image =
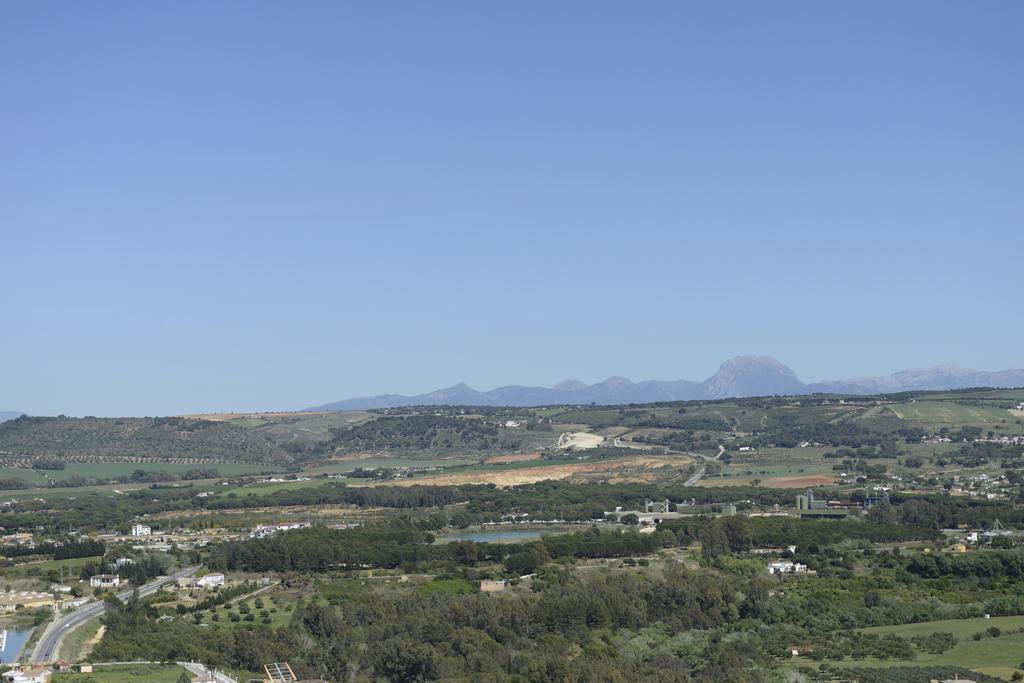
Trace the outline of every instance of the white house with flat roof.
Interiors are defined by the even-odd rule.
[[[94,588],[111,588],[118,587],[121,581],[119,576],[110,574],[98,574],[90,577],[90,586]]]
[[[768,564],[768,574],[807,573],[807,565],[786,561],[776,561]]]
[[[152,535],[152,530],[150,526],[141,524],[136,524],[131,527],[131,532],[130,532],[132,536],[148,536]]]
[[[205,575],[196,581],[197,586],[205,588],[210,588],[223,585],[225,580],[224,574],[220,573],[212,573]]]

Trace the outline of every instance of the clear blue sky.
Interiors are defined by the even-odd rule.
[[[480,389],[511,383],[550,385],[565,378],[704,379],[726,358],[741,353],[773,354],[808,382],[948,362],[985,369],[1022,366],[1024,215],[1024,3],[1018,2],[587,2],[340,2],[6,3],[0,9],[0,407],[40,414],[150,415],[198,411],[291,409],[368,393],[426,391],[463,380]]]

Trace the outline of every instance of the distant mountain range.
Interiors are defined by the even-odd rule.
[[[16,411],[0,411],[0,423],[9,420],[14,419],[22,415],[23,413]]]
[[[477,391],[463,383],[428,393],[411,396],[391,394],[349,399],[305,409],[311,411],[359,410],[417,405],[529,406],[567,404],[591,404],[613,405],[681,400],[718,399],[773,395],[796,395],[812,393],[871,394],[924,390],[943,390],[983,387],[1003,388],[1024,386],[1024,368],[991,372],[967,369],[952,365],[901,371],[888,376],[864,377],[845,380],[826,380],[809,384],[803,383],[792,370],[773,358],[761,356],[740,356],[724,362],[716,373],[704,381],[674,380],[667,381],[651,380],[636,382],[620,377],[612,377],[591,386],[577,380],[568,380],[549,388],[510,385],[487,391]]]

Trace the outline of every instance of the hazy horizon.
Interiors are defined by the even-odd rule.
[[[300,411],[315,406],[343,400],[393,394],[414,396],[464,384],[477,391],[487,391],[512,386],[551,388],[565,381],[580,381],[588,385],[597,384],[613,378],[623,378],[638,383],[648,381],[672,381],[679,380],[701,382],[712,376],[722,364],[716,364],[713,370],[703,375],[683,376],[652,376],[638,377],[615,373],[607,374],[596,378],[564,377],[553,380],[529,383],[512,380],[492,385],[481,385],[458,379],[421,389],[408,390],[387,388],[372,393],[336,395],[329,399],[308,401],[300,405],[273,405],[257,408],[243,409],[230,406],[207,408],[184,409],[172,412],[130,413],[107,413],[87,412],[75,413],[59,410],[44,412],[27,411],[17,407],[0,405],[0,412],[11,410],[37,416],[51,416],[61,414],[73,417],[93,416],[98,417],[130,417],[239,412],[244,413]],[[795,372],[798,378],[806,384],[828,381],[838,381],[886,376],[905,370],[925,370],[948,366],[980,371],[992,371],[1022,369],[1017,367],[993,368],[971,368],[955,363],[944,363],[927,366],[898,368],[888,372],[866,373],[860,375],[808,377],[785,362],[780,361]],[[203,406],[201,398],[196,405]],[[741,354],[747,356],[761,354]]]
[[[0,223],[4,333],[0,335],[0,410],[73,415],[144,415],[297,409],[354,396],[426,392],[462,381],[479,390],[511,384],[550,386],[565,379],[705,379],[728,357],[751,353],[776,357],[807,383],[952,363],[985,371],[1022,367],[1020,299],[1024,161],[1021,26],[1024,5],[749,3],[704,6],[655,3],[638,8],[609,3],[359,6],[312,2],[299,6],[229,3],[166,5],[11,4],[0,9]]]

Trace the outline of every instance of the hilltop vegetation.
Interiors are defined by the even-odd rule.
[[[109,418],[23,417],[0,423],[0,458],[8,462],[31,459],[83,460],[126,459],[163,459],[202,462],[226,461],[287,464],[292,458],[281,447],[266,439],[251,435],[245,430],[227,423],[174,417],[158,418]]]

